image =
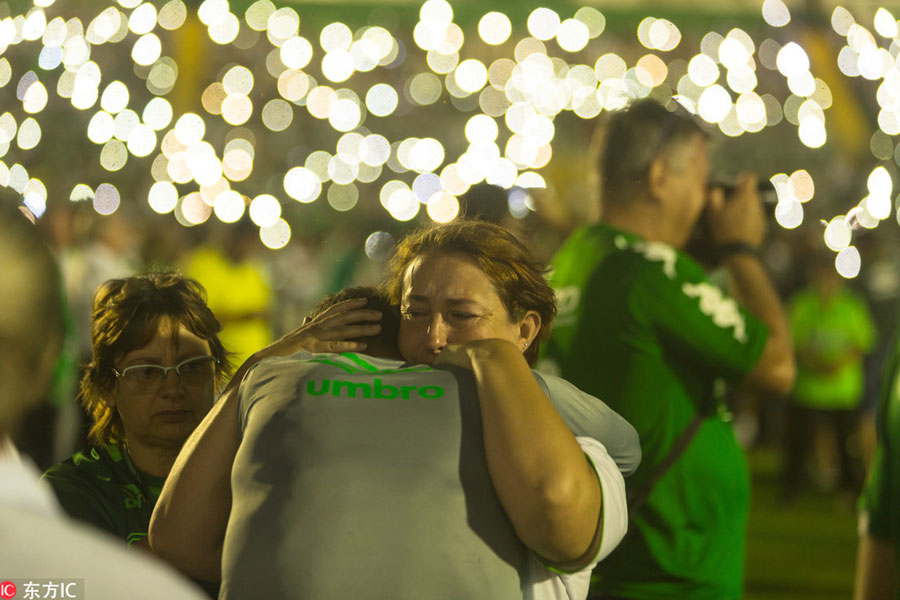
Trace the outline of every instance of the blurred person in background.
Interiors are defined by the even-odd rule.
[[[274,301],[274,296],[266,267],[260,257],[263,247],[259,237],[259,229],[248,219],[243,219],[222,233],[220,241],[202,244],[190,251],[184,259],[181,266],[184,274],[198,281],[206,289],[210,308],[222,324],[220,335],[222,342],[233,354],[235,364],[240,364],[252,354],[272,342],[271,312]]]
[[[848,500],[858,495],[862,484],[863,470],[861,456],[859,407],[863,397],[865,380],[863,366],[864,358],[876,342],[876,333],[865,298],[844,284],[834,265],[833,254],[816,255],[812,260],[809,285],[790,298],[788,310],[796,356],[797,370],[796,384],[789,400],[784,444],[785,452],[782,487],[785,500],[793,500],[810,477],[807,468],[808,457],[820,458],[814,472],[815,484],[827,485],[828,470],[837,471],[837,487]],[[833,433],[836,460],[822,461],[828,433]]]
[[[356,354],[361,351],[390,357],[397,354],[396,307],[352,300],[336,303],[297,329],[297,348],[343,351],[343,355],[306,353],[260,362],[221,402],[187,443],[165,487],[150,527],[153,550],[196,577],[223,577],[222,597],[255,597],[263,580],[268,597],[393,597],[585,598],[591,566],[610,552],[625,532],[624,485],[620,472],[631,473],[640,458],[635,430],[602,403],[558,379],[534,374],[529,367],[555,313],[553,294],[527,249],[504,229],[484,222],[461,222],[417,231],[401,242],[388,283],[389,300],[402,306],[398,346],[407,362]],[[378,350],[371,335],[386,335]],[[352,563],[354,578],[339,576]]]
[[[894,600],[900,597],[900,550],[900,443],[900,336],[895,334],[890,355],[885,365],[879,393],[876,419],[877,441],[866,484],[859,503],[859,539],[854,600]]]
[[[39,480],[39,473],[27,458],[21,457],[10,440],[21,426],[23,414],[31,407],[45,399],[62,339],[63,325],[61,278],[54,259],[42,236],[12,203],[0,203],[0,253],[5,263],[0,273],[0,540],[0,562],[5,580],[61,578],[79,578],[71,580],[80,596],[105,600],[132,598],[140,600],[156,598],[197,599],[205,596],[154,559],[129,552],[124,544],[65,518],[51,489]]]
[[[48,469],[43,478],[52,486],[65,510],[73,517],[106,531],[131,544],[145,545],[150,516],[164,481],[183,443],[212,406],[214,396],[229,371],[229,361],[218,335],[221,326],[207,305],[202,287],[196,282],[173,272],[154,272],[105,282],[96,292],[92,314],[93,356],[81,381],[80,402],[92,420],[88,436],[91,447]]]
[[[640,468],[629,481],[630,533],[616,551],[595,569],[591,598],[703,598],[734,599],[742,597],[745,532],[749,501],[749,473],[745,458],[732,430],[722,398],[722,380],[745,384],[763,393],[781,395],[791,390],[795,369],[788,325],[781,303],[758,253],[764,237],[764,216],[754,177],[741,175],[732,194],[709,188],[710,165],[707,135],[684,110],[670,110],[648,98],[609,115],[600,163],[602,222],[578,229],[555,255],[551,280],[561,308],[545,355],[564,378],[605,401],[638,429],[644,457]],[[726,295],[683,250],[705,208],[719,261],[727,272],[735,297]]]

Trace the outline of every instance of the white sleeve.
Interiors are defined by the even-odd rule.
[[[586,436],[601,442],[624,475],[631,475],[636,471],[641,461],[641,449],[639,435],[630,423],[601,400],[583,391],[564,379],[533,371],[538,382],[566,424],[575,436]]]
[[[540,562],[533,553],[529,553],[526,583],[523,590],[523,600],[584,600],[588,593],[591,572],[596,565],[613,551],[625,536],[628,525],[627,505],[624,480],[618,467],[603,445],[595,439],[586,437],[575,438],[591,462],[600,483],[602,496],[601,529],[601,539],[597,553],[588,564],[576,572],[563,573]]]

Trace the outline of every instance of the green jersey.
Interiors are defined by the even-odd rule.
[[[64,510],[74,518],[88,523],[132,544],[146,537],[152,512],[165,480],[139,471],[134,465],[124,447],[109,445],[80,452],[47,470],[43,477],[53,488]]]
[[[813,290],[804,290],[795,295],[789,304],[789,314],[794,344],[798,355],[796,380],[793,395],[796,402],[810,408],[839,410],[856,408],[861,400],[864,386],[863,353],[870,350],[875,340],[875,330],[864,299],[850,289],[842,288],[827,302]]]
[[[557,294],[559,312],[545,356],[558,367],[560,375],[603,401],[634,425],[641,438],[643,462],[627,486],[641,487],[699,411],[708,416],[681,457],[658,481],[643,508],[632,516],[630,536],[594,571],[595,590],[622,597],[653,598],[739,598],[742,594],[745,526],[749,500],[749,477],[744,457],[729,425],[720,415],[722,380],[738,378],[753,368],[765,344],[768,329],[710,282],[697,262],[667,244],[650,242],[606,225],[596,225],[576,231],[554,259],[551,283]]]
[[[863,531],[875,538],[893,544],[895,548],[900,548],[900,512],[897,508],[900,504],[900,416],[900,349],[900,338],[896,338],[893,350],[885,369],[879,394],[877,425],[878,441],[873,455],[867,483],[860,500],[860,506],[862,514]]]

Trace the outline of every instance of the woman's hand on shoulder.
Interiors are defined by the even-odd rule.
[[[366,350],[366,344],[353,339],[376,335],[382,330],[379,322],[382,316],[380,311],[363,308],[368,300],[364,298],[355,298],[336,303],[312,319],[307,318],[299,327],[283,336],[261,351],[264,357],[285,356],[301,350],[317,353],[360,352]]]

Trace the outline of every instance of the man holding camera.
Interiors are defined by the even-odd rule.
[[[781,302],[757,253],[764,238],[765,220],[754,176],[742,175],[731,193],[709,185],[710,165],[706,134],[685,111],[670,111],[653,100],[641,100],[609,116],[600,164],[604,222],[577,230],[554,258],[552,281],[561,307],[547,352],[564,377],[604,401],[630,421],[640,435],[645,462],[628,482],[631,521],[629,534],[617,550],[595,570],[591,598],[741,598],[742,592],[745,529],[749,500],[749,470],[725,415],[721,382],[732,381],[769,394],[786,394],[793,385],[795,369],[788,325]],[[733,299],[707,278],[701,266],[682,251],[704,211],[717,258],[729,275]]]

